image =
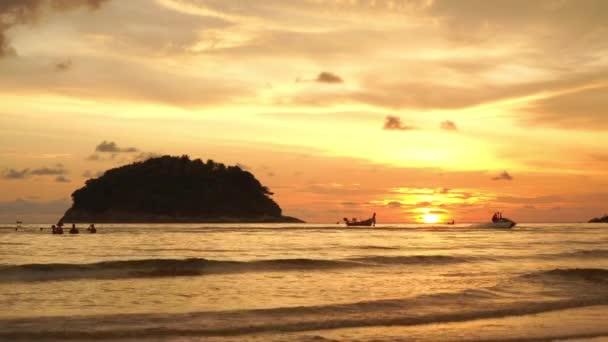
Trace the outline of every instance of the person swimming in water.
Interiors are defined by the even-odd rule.
[[[75,224],[72,224],[72,228],[69,230],[69,234],[79,234],[79,230],[77,229]]]
[[[61,225],[55,226],[56,225],[52,225],[52,234],[62,234],[64,233],[63,229]]]
[[[91,224],[87,229],[88,232],[92,234],[96,233],[97,231],[94,224]]]

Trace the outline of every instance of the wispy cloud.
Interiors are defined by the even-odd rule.
[[[99,8],[103,2],[110,0],[2,0],[0,3],[0,57],[17,54],[10,44],[6,34],[8,30],[17,25],[32,23],[37,20],[46,4],[50,4],[50,8],[59,11],[68,10],[84,6],[93,9]]]
[[[21,179],[25,179],[31,176],[61,176],[65,175],[69,173],[62,164],[57,164],[57,166],[52,168],[46,167],[39,168],[35,169],[30,169],[28,168],[19,170],[14,168],[6,169],[2,172],[2,178],[16,180]]]
[[[458,129],[457,125],[452,121],[448,120],[441,122],[440,127],[442,130],[453,131],[457,131]]]
[[[329,84],[336,83],[343,83],[343,79],[339,76],[333,73],[329,72],[322,72],[316,77],[315,81],[321,83],[331,83]]]
[[[71,180],[64,176],[60,175],[55,178],[55,181],[59,183],[67,183],[71,182]]]
[[[115,142],[111,141],[103,141],[97,146],[95,150],[96,152],[107,153],[131,153],[138,152],[138,149],[133,147],[122,148],[118,146]]]
[[[17,169],[7,169],[2,172],[2,178],[7,179],[24,179],[28,176],[29,172],[29,169],[15,170]]]
[[[390,115],[385,118],[385,122],[383,128],[385,130],[400,130],[404,131],[411,130],[415,129],[415,127],[406,125],[402,122],[400,118],[396,116],[390,116]]]
[[[302,79],[298,77],[295,81],[295,83],[315,82],[319,83],[334,84],[339,84],[344,82],[342,78],[339,76],[333,73],[324,71],[324,72],[319,73],[315,78],[309,79]]]
[[[387,206],[391,208],[397,208],[402,207],[402,203],[398,201],[392,201],[387,203]]]
[[[64,169],[62,165],[58,165],[58,167],[56,168],[51,168],[45,167],[37,169],[34,169],[29,172],[30,175],[40,176],[55,175],[64,175],[68,173],[67,170]]]
[[[72,61],[70,60],[65,60],[67,61],[62,61],[55,64],[54,67],[55,71],[60,72],[68,71],[68,70],[72,68]]]

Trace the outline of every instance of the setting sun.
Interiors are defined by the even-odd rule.
[[[435,214],[430,214],[430,213],[428,214],[424,214],[422,217],[424,223],[437,223],[439,220],[439,215]]]

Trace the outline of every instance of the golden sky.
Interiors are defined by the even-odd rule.
[[[364,218],[377,211],[380,222],[413,222],[434,214],[440,222],[454,218],[458,222],[487,220],[496,209],[519,222],[585,221],[608,211],[608,40],[608,0],[475,1],[471,0],[70,0],[0,0],[0,221],[55,221],[69,205],[71,192],[103,170],[158,154],[187,155],[244,166],[270,187],[285,213],[313,222],[334,222],[345,216]]]

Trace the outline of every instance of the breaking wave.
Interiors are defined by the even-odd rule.
[[[591,283],[608,283],[608,270],[596,268],[558,268],[554,269],[528,274],[523,277],[528,278],[555,281],[555,280],[570,281],[583,281]]]
[[[79,279],[117,279],[126,278],[149,277],[194,276],[217,274],[261,272],[270,271],[305,271],[333,269],[371,267],[386,265],[425,265],[464,262],[468,259],[458,257],[437,255],[427,256],[375,256],[335,260],[309,259],[281,259],[250,261],[211,260],[202,258],[178,259],[152,259],[107,261],[88,264],[75,264],[61,263],[0,266],[0,282],[31,281],[45,281]]]
[[[593,249],[589,250],[580,250],[571,252],[567,252],[558,254],[556,255],[564,257],[589,258],[604,258],[608,257],[608,250],[602,249]]]
[[[0,338],[13,339],[31,339],[46,338],[83,340],[92,339],[116,339],[135,336],[139,338],[150,337],[160,338],[171,336],[238,336],[257,333],[283,333],[313,331],[333,329],[384,326],[413,326],[425,324],[472,321],[480,319],[512,317],[608,304],[608,296],[582,296],[574,298],[550,300],[522,300],[511,302],[502,301],[490,291],[480,290],[468,290],[463,292],[434,294],[402,299],[390,299],[340,304],[215,312],[193,312],[181,314],[130,314],[107,316],[83,316],[61,317],[62,324],[57,327],[55,317],[10,320],[0,321],[0,326],[4,325],[8,328],[0,334]],[[37,320],[38,330],[22,329],[28,326],[28,320]],[[90,325],[90,321],[97,321],[99,328]]]
[[[455,256],[441,255],[414,255],[410,256],[372,256],[348,259],[352,261],[387,265],[394,264],[405,264],[409,265],[416,264],[421,264],[425,265],[432,264],[446,264],[467,262],[473,260],[473,258],[468,258]]]

